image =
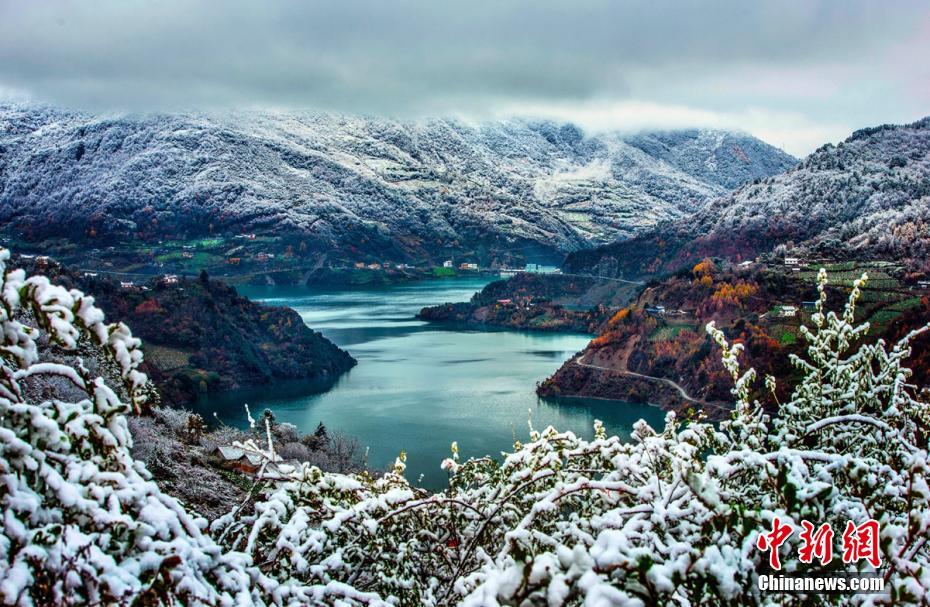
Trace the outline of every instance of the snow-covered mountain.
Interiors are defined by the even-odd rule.
[[[336,252],[349,258],[375,254],[399,260],[470,250],[487,259],[504,250],[534,247],[556,254],[631,236],[661,221],[687,216],[704,201],[723,194],[735,184],[770,175],[796,164],[792,156],[747,135],[716,131],[586,136],[574,125],[522,120],[471,125],[450,119],[408,123],[331,115],[255,112],[216,115],[198,114],[101,116],[33,106],[0,105],[0,223],[29,239],[56,237],[158,238],[253,232],[298,240],[312,252]]]
[[[576,271],[596,271],[634,276],[672,270],[705,256],[752,257],[783,244],[830,256],[860,256],[907,260],[914,269],[930,271],[930,185],[930,117],[908,125],[887,125],[860,130],[839,145],[824,145],[798,165],[785,172],[744,185],[728,195],[712,199],[688,219],[667,222],[628,241],[570,255],[567,266]]]
[[[719,185],[729,191],[756,179],[780,173],[796,163],[786,161],[784,154],[773,154],[771,146],[760,140],[737,133],[718,130],[684,129],[686,130],[650,132],[626,137],[625,142],[653,157],[661,159],[697,179]]]

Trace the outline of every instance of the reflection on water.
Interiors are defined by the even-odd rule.
[[[305,431],[312,431],[321,420],[329,429],[357,437],[369,450],[369,464],[382,469],[403,450],[408,454],[408,478],[435,489],[445,484],[445,474],[438,465],[448,455],[451,442],[457,439],[463,457],[498,454],[511,448],[514,438],[526,441],[529,418],[538,430],[550,425],[591,437],[594,419],[601,419],[610,431],[628,436],[635,421],[643,417],[653,425],[661,423],[663,412],[646,405],[584,399],[544,400],[535,397],[535,385],[556,370],[564,360],[584,347],[589,338],[584,335],[498,331],[486,332],[440,326],[415,320],[414,315],[423,306],[468,299],[487,282],[481,279],[453,279],[379,288],[327,291],[290,287],[240,288],[243,295],[275,305],[287,305],[297,310],[308,324],[351,353],[360,363],[325,393],[311,394],[313,386],[292,382],[219,396],[199,405],[203,413],[216,413],[225,423],[245,425],[244,402],[254,411],[271,408],[278,420],[292,423]]]

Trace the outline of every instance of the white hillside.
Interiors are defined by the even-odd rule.
[[[32,238],[68,235],[77,238],[89,230],[123,238],[251,231],[300,236],[319,251],[346,250],[350,245],[365,253],[388,249],[410,257],[441,250],[533,244],[559,253],[631,235],[662,220],[682,217],[703,200],[726,192],[728,177],[696,173],[686,161],[627,143],[620,135],[588,137],[572,125],[522,121],[469,125],[449,119],[407,123],[340,116],[293,113],[242,113],[218,115],[97,116],[26,106],[0,106],[0,220]],[[752,142],[742,144],[750,152],[735,159],[743,176],[761,177],[793,165],[792,157],[746,136],[725,134]],[[701,142],[681,138],[690,155],[700,155]],[[719,151],[710,147],[703,151],[715,158]],[[663,150],[675,149],[676,142],[665,142]]]

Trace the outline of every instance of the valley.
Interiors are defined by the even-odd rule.
[[[0,0],[0,607],[862,607],[930,607],[930,26],[930,3],[923,1],[508,2],[256,1]]]
[[[930,122],[862,129],[837,146],[825,145],[799,163],[754,139],[721,131],[691,130],[586,136],[573,126],[520,120],[475,126],[440,120],[410,124],[318,115],[244,113],[234,125],[228,116],[196,115],[103,117],[7,105],[0,114],[5,123],[1,229],[12,246],[121,285],[133,299],[143,285],[170,277],[193,284],[201,271],[246,290],[266,286],[389,290],[438,279],[481,283],[478,293],[415,308],[410,317],[453,331],[504,330],[593,335],[591,343],[538,386],[539,395],[647,402],[679,411],[702,410],[713,416],[725,415],[731,387],[703,327],[711,320],[746,348],[746,363],[781,380],[780,397],[787,397],[799,374],[784,361],[804,347],[797,327],[810,320],[816,270],[823,266],[831,273],[830,305],[841,305],[857,272],[872,276],[858,313],[872,324],[872,339],[898,337],[922,318],[927,283],[925,197],[930,191]],[[243,387],[223,379],[222,364],[187,370],[173,349],[152,341],[152,359],[170,367],[171,399],[189,403],[195,396]],[[107,194],[77,217],[75,201],[91,195],[117,174],[123,203]],[[42,161],[68,180],[23,183],[18,169]],[[41,219],[51,213],[83,228],[67,232]],[[527,263],[562,266],[554,275],[520,271]],[[223,175],[227,193],[218,199],[208,193],[216,175]],[[139,195],[129,184],[144,177],[152,191]],[[290,377],[301,373],[260,371],[257,378]],[[321,211],[338,198],[343,215]],[[296,203],[281,203],[284,190],[297,194]],[[251,179],[228,191],[244,169]],[[161,187],[161,203],[143,205]],[[147,322],[114,305],[144,329]]]

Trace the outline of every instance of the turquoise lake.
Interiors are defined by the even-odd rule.
[[[229,424],[245,426],[244,402],[256,414],[269,407],[279,421],[293,423],[303,431],[312,431],[321,420],[329,430],[356,437],[368,452],[369,465],[377,470],[386,467],[402,450],[407,452],[407,478],[431,489],[442,489],[447,479],[439,464],[449,454],[451,441],[458,441],[462,457],[492,455],[511,449],[514,439],[527,440],[529,419],[538,430],[550,425],[591,438],[595,418],[603,421],[610,432],[628,437],[634,422],[642,417],[655,426],[661,423],[665,413],[650,405],[587,399],[539,399],[534,387],[590,341],[588,335],[470,330],[419,321],[414,318],[422,306],[467,300],[487,283],[488,279],[463,278],[428,281],[387,287],[332,290],[291,287],[239,287],[243,295],[268,304],[289,306],[299,312],[307,324],[352,354],[359,363],[326,392],[306,395],[306,387],[289,384],[221,395],[199,405],[199,409]]]

